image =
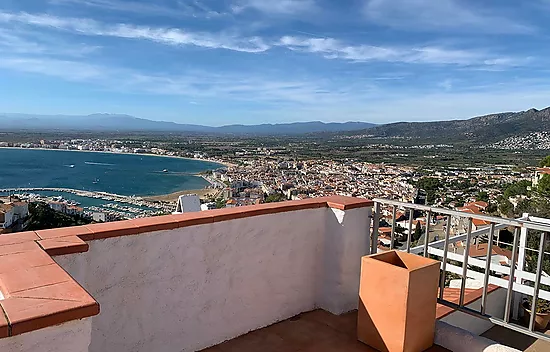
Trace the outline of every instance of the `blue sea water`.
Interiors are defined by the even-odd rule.
[[[0,188],[46,187],[61,188],[95,191],[100,191],[130,196],[134,195],[141,196],[166,194],[182,190],[202,189],[209,184],[202,178],[192,175],[204,171],[219,168],[220,164],[196,160],[138,155],[88,152],[12,149],[0,148]]]

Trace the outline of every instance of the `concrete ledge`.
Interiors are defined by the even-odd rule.
[[[498,344],[498,343],[483,337],[475,335],[467,331],[437,320],[436,325],[435,344],[454,352],[520,352],[519,350]]]
[[[84,242],[122,236],[132,236],[155,231],[167,230],[263,215],[326,207],[344,210],[372,207],[373,201],[364,199],[336,196],[328,197],[226,209],[139,219],[74,227],[18,233],[0,236],[0,338],[9,337],[75,320],[86,318],[99,314],[99,303],[56,263],[51,257],[61,255],[89,252],[89,244]]]

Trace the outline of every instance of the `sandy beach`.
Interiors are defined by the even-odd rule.
[[[97,153],[111,154],[124,155],[135,155],[155,157],[174,158],[179,159],[192,160],[196,160],[206,162],[214,163],[222,165],[226,167],[233,167],[237,165],[224,161],[207,159],[197,158],[193,158],[177,156],[163,155],[156,154],[138,153],[129,153],[106,151],[80,150],[74,150],[42,148],[32,148],[10,147],[0,147],[0,149],[5,149],[28,150],[38,150],[68,152]]]
[[[176,202],[181,195],[193,194],[197,194],[200,199],[206,199],[215,198],[219,194],[220,190],[212,189],[200,189],[198,190],[190,190],[180,191],[172,193],[166,195],[152,196],[143,197],[143,199],[149,201]]]

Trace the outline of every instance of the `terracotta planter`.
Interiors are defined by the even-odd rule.
[[[360,284],[360,296],[357,333],[360,341],[380,351],[389,352],[418,352],[426,350],[433,345],[435,329],[437,296],[440,270],[440,262],[419,256],[398,251],[390,251],[383,253],[363,257]]]
[[[550,321],[550,313],[536,313],[535,320],[535,329],[541,331],[546,331],[546,329]],[[522,308],[524,312],[524,318],[526,323],[529,324],[531,313],[530,307],[527,302],[526,302],[522,304]]]

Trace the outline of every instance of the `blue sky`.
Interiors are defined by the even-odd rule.
[[[337,0],[20,0],[1,0],[0,5],[0,111],[40,114],[88,114],[100,112],[123,113],[151,119],[212,125],[320,120],[325,121],[365,121],[379,123],[398,121],[422,121],[470,117],[493,112],[526,110],[532,107],[543,108],[550,105],[550,0]]]

